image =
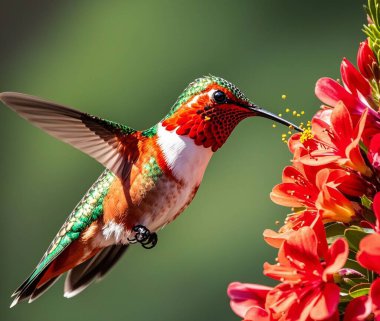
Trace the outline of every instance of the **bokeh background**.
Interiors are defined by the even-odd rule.
[[[314,96],[314,82],[321,76],[339,77],[339,64],[343,55],[355,61],[357,46],[364,37],[361,31],[365,18],[362,1],[322,0],[313,2],[272,0],[218,1],[203,0],[181,1],[96,1],[0,0],[0,91],[19,91],[47,98],[105,118],[125,123],[136,129],[144,129],[161,119],[183,89],[193,79],[209,73],[221,76],[233,82],[255,102],[277,113],[289,108],[305,110],[309,118],[320,104]],[[159,245],[149,252],[138,246],[132,247],[103,282],[93,285],[80,295],[69,300],[62,297],[63,279],[34,304],[20,304],[10,311],[10,295],[32,270],[66,217],[102,170],[101,166],[85,155],[38,130],[0,105],[0,161],[1,263],[0,320],[48,320],[145,320],[239,320],[230,310],[226,290],[228,283],[235,280],[271,284],[262,274],[263,261],[274,262],[275,253],[261,238],[264,228],[276,228],[275,221],[284,219],[287,210],[271,203],[269,196],[272,187],[280,181],[282,168],[289,163],[290,155],[280,137],[285,130],[265,119],[249,119],[240,124],[224,147],[213,157],[197,196],[192,204],[179,219],[159,233]],[[280,98],[283,93],[289,97],[284,101]]]

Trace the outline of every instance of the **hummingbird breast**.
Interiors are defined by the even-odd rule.
[[[115,178],[104,201],[104,211],[102,228],[102,235],[106,243],[128,243],[127,238],[131,236],[133,226],[140,224],[145,226],[153,232],[158,230],[175,219],[190,203],[194,197],[202,180],[207,165],[213,153],[209,147],[197,146],[190,137],[176,135],[175,131],[168,131],[158,123],[156,136],[142,140],[139,149],[139,158],[132,168],[130,176],[127,180],[123,181],[119,178]]]

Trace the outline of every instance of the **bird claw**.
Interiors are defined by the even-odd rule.
[[[128,239],[128,241],[132,244],[136,243],[140,243],[144,249],[152,249],[157,244],[158,240],[157,234],[155,233],[151,233],[148,228],[142,225],[137,225],[133,227],[132,231],[135,232],[135,237],[132,239]]]

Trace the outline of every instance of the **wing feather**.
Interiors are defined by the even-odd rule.
[[[126,126],[78,111],[68,107],[51,102],[32,96],[19,93],[7,92],[0,94],[0,100],[4,102],[8,107],[30,122],[34,125],[42,129],[52,136],[65,142],[82,151],[95,159],[111,171],[121,178],[125,178],[129,173],[131,165],[137,157],[138,132]]]

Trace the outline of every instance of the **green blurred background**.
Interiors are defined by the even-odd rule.
[[[322,76],[339,77],[339,63],[344,55],[354,61],[358,44],[364,37],[360,30],[365,19],[361,1],[285,1],[277,0],[215,1],[203,0],[181,1],[96,1],[0,0],[0,91],[20,91],[47,98],[105,118],[125,123],[136,129],[144,129],[156,122],[164,115],[186,85],[195,78],[211,73],[232,81],[255,102],[275,112],[282,112],[286,107],[304,109],[309,117],[320,105],[313,93],[315,81]],[[103,282],[93,285],[80,295],[69,300],[62,297],[63,279],[34,304],[20,304],[10,311],[10,294],[30,273],[66,217],[102,170],[101,166],[85,155],[38,130],[0,105],[1,156],[0,160],[1,234],[1,263],[0,320],[144,320],[239,320],[230,310],[226,290],[228,283],[234,281],[272,283],[261,275],[263,261],[274,261],[275,251],[265,244],[261,235],[264,228],[276,228],[274,222],[285,218],[287,210],[271,203],[269,196],[272,187],[280,181],[282,168],[289,163],[290,155],[281,139],[282,127],[272,128],[272,122],[262,119],[249,119],[240,124],[224,147],[213,157],[203,183],[193,203],[179,219],[159,233],[159,245],[149,252],[138,246],[132,247]],[[286,101],[280,99],[284,92],[288,97]]]

